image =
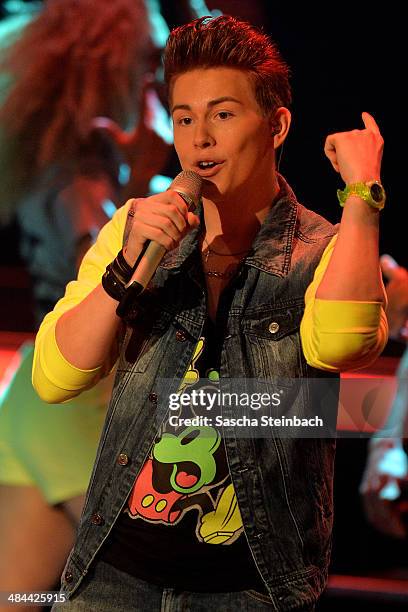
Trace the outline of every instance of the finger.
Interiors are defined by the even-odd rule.
[[[383,273],[387,280],[408,280],[408,273],[406,269],[398,264],[393,257],[387,254],[385,254],[380,257],[380,263],[381,269]]]
[[[199,227],[200,224],[200,220],[198,216],[191,212],[188,212],[188,216],[187,219],[188,223],[191,228],[195,228]]]
[[[135,231],[142,233],[144,233],[146,225],[160,230],[169,236],[173,240],[179,240],[184,227],[180,229],[179,228],[171,217],[164,211],[155,209],[157,210],[145,211],[141,211],[135,224]]]
[[[108,117],[104,117],[100,116],[92,119],[90,123],[90,129],[103,131],[109,135],[110,137],[117,145],[122,146],[126,143],[129,137],[127,133],[123,131],[117,123]]]
[[[186,218],[182,214],[177,206],[173,204],[164,204],[158,203],[151,209],[151,213],[165,217],[171,220],[177,229],[181,232],[185,230],[187,223]]]
[[[111,119],[107,117],[101,116],[93,118],[90,122],[90,124],[93,129],[102,129],[115,134],[120,130],[119,126]]]
[[[389,280],[391,280],[396,270],[399,266],[394,258],[388,254],[385,254],[380,257],[380,263],[381,269],[385,277]]]
[[[141,213],[137,221],[137,224],[141,224],[139,232],[144,233],[144,226],[150,226],[159,229],[170,237],[174,241],[179,241],[183,230],[179,230],[173,219],[165,214],[156,213],[153,209],[152,211],[145,211]]]
[[[334,169],[338,172],[339,172],[339,166],[337,162],[337,157],[335,143],[335,135],[331,135],[326,138],[324,149],[325,155],[327,156],[331,163]]]
[[[187,218],[188,207],[182,196],[176,191],[169,188],[167,191],[159,193],[144,199],[143,202],[145,206],[149,207],[156,204],[161,204],[172,205],[176,206],[179,210],[181,215],[185,218]]]
[[[174,239],[160,228],[156,227],[152,225],[144,224],[140,229],[140,233],[144,241],[149,240],[153,241],[159,244],[164,247],[168,251],[174,249],[177,245],[178,241]]]
[[[157,216],[171,221],[176,231],[181,233],[185,230],[187,222],[187,205],[179,194],[174,191],[170,190],[168,191],[148,198],[143,201],[143,206],[140,207],[140,213],[137,220],[150,220],[147,222],[156,226]],[[165,226],[171,229],[166,220]]]
[[[367,112],[363,112],[362,114],[362,118],[364,125],[366,129],[376,133],[380,134],[380,130],[375,120],[372,115],[371,115]]]
[[[186,203],[181,194],[174,190],[170,189],[166,191],[166,195],[168,195],[171,199],[170,201],[175,204],[176,204],[184,218],[187,218],[188,208],[187,204]]]

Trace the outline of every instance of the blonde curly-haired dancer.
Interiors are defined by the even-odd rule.
[[[77,264],[99,230],[109,217],[115,202],[122,201],[127,190],[145,196],[150,179],[159,171],[167,157],[168,147],[146,124],[154,92],[145,85],[144,75],[151,69],[155,50],[151,35],[149,15],[144,0],[52,0],[24,27],[17,39],[1,52],[0,139],[0,167],[2,186],[0,197],[0,219],[6,222],[17,212],[22,236],[21,248],[32,276],[37,319],[41,319],[63,293],[65,284],[75,276]],[[105,397],[100,388],[83,398],[56,408],[40,401],[32,389],[30,376],[33,349],[29,344],[20,350],[21,361],[0,409],[0,591],[34,591],[49,589],[56,584],[74,537],[75,527],[80,515],[105,411]],[[92,128],[95,117],[106,117],[122,138],[127,128],[125,152],[121,156],[107,133]],[[127,162],[131,177],[124,188],[119,181],[121,162]],[[149,156],[149,168],[145,167],[140,153],[148,145],[154,148],[156,157]]]

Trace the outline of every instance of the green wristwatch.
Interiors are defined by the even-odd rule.
[[[347,185],[344,190],[337,190],[337,194],[340,205],[343,206],[349,196],[355,195],[366,201],[371,206],[379,210],[384,208],[386,197],[384,188],[379,181],[369,181],[367,182],[360,182]]]

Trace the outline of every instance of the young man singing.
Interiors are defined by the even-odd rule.
[[[286,385],[277,414],[314,412],[308,387],[295,381],[337,377],[340,370],[361,367],[375,359],[386,342],[387,331],[383,307],[384,296],[378,261],[378,222],[385,195],[379,182],[383,142],[374,118],[363,112],[364,129],[328,136],[324,151],[346,185],[341,197],[344,208],[339,229],[298,203],[286,180],[276,171],[276,152],[287,136],[291,120],[288,69],[270,40],[247,24],[224,16],[198,20],[173,31],[167,44],[164,62],[176,149],[182,168],[196,172],[203,178],[202,204],[194,214],[174,190],[146,198],[130,200],[102,230],[94,247],[87,253],[76,281],[68,285],[65,296],[45,319],[37,338],[34,384],[43,398],[53,402],[69,399],[95,383],[119,357],[115,386],[76,543],[62,576],[62,592],[70,601],[55,607],[73,610],[312,610],[325,585],[330,549],[334,444],[332,439],[278,436],[272,427],[265,434],[242,436],[234,426],[219,427],[212,422],[168,427],[169,406],[158,400],[160,379],[176,381],[180,391],[199,385],[200,378],[215,388],[225,380],[286,380]],[[134,265],[147,239],[168,250],[145,292],[132,304],[122,322],[115,312]],[[190,405],[182,413],[193,419],[195,412]]]

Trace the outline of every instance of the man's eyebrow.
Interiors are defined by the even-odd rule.
[[[222,96],[224,97],[217,98],[213,100],[211,100],[207,103],[207,107],[210,108],[224,102],[228,102],[229,101],[237,103],[242,105],[241,101],[231,96]],[[176,110],[191,110],[191,107],[187,104],[180,104],[174,106],[171,111],[172,115]]]

